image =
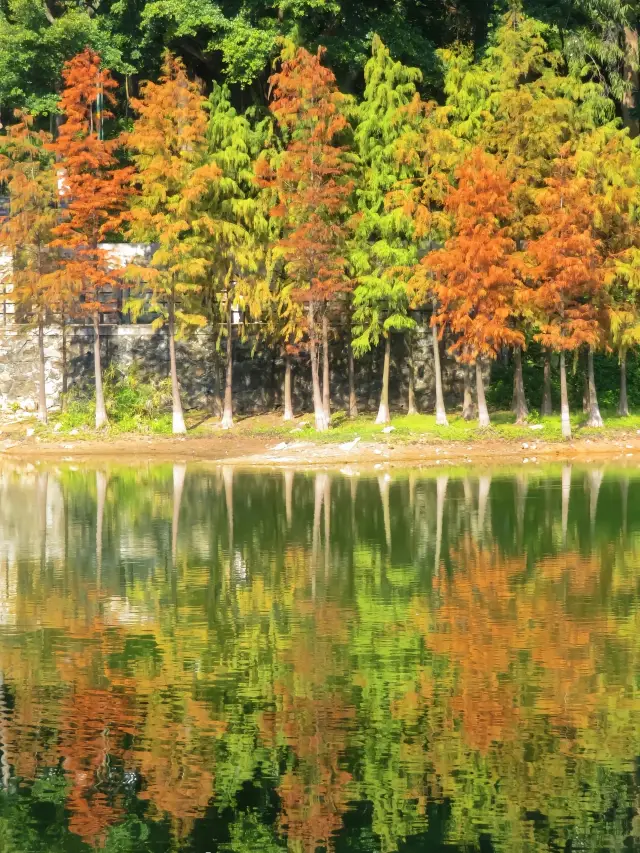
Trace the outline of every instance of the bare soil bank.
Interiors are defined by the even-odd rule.
[[[0,457],[31,462],[38,460],[58,461],[105,460],[115,462],[208,461],[245,466],[278,467],[338,466],[353,464],[368,466],[455,465],[546,462],[572,460],[587,462],[593,459],[633,463],[635,458],[640,464],[640,436],[622,439],[614,436],[597,439],[582,439],[565,443],[532,439],[525,442],[489,439],[472,442],[460,441],[445,442],[427,438],[412,442],[386,441],[348,441],[340,444],[318,442],[309,440],[281,441],[272,437],[259,437],[229,433],[212,436],[179,438],[131,435],[101,440],[76,440],[67,437],[58,441],[39,441],[33,437],[0,439]]]

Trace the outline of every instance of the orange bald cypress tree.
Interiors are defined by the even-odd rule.
[[[113,309],[101,299],[101,294],[110,293],[118,286],[118,280],[109,261],[108,254],[99,244],[121,224],[129,192],[131,169],[119,167],[114,153],[120,145],[119,140],[104,140],[104,120],[113,117],[108,107],[114,103],[114,90],[118,87],[109,71],[101,68],[100,56],[88,49],[66,63],[63,73],[64,87],[59,105],[65,119],[57,138],[51,147],[60,168],[61,222],[54,231],[55,243],[62,251],[63,258],[59,272],[67,290],[74,297],[72,309],[78,316],[91,321],[94,329],[94,359],[96,402],[96,427],[101,428],[108,423],[103,393],[100,348],[100,314]]]
[[[134,178],[138,193],[132,208],[130,233],[134,239],[151,240],[158,245],[147,267],[130,266],[130,273],[137,275],[144,284],[143,293],[131,301],[135,312],[150,310],[157,314],[156,327],[167,325],[168,331],[173,407],[173,433],[186,434],[176,360],[176,336],[191,327],[203,326],[206,322],[200,299],[202,284],[211,273],[210,255],[214,241],[211,232],[214,223],[202,214],[202,199],[220,178],[222,172],[213,164],[206,164],[207,149],[205,99],[198,84],[189,80],[183,63],[167,51],[164,58],[161,77],[158,83],[147,82],[143,85],[140,99],[132,102],[138,116],[126,141],[137,169]]]
[[[560,353],[562,435],[566,438],[571,437],[565,361],[565,354],[586,345],[592,348],[599,344],[603,334],[600,322],[600,304],[604,296],[604,272],[598,243],[592,231],[595,211],[595,198],[590,194],[588,180],[574,175],[567,158],[561,157],[552,177],[546,180],[547,188],[540,193],[538,204],[544,231],[542,235],[528,244],[527,251],[530,267],[528,273],[531,280],[530,301],[539,313],[538,333],[534,336],[546,347]],[[597,407],[594,387],[591,394],[591,405]]]
[[[347,176],[353,167],[348,150],[342,143],[348,130],[348,122],[343,111],[347,98],[338,90],[333,72],[321,64],[322,50],[313,55],[301,48],[290,58],[283,60],[281,71],[271,76],[272,96],[271,109],[288,144],[274,168],[264,159],[257,162],[258,177],[262,185],[275,189],[277,203],[272,213],[282,224],[282,236],[277,245],[277,252],[284,260],[287,277],[294,283],[294,298],[307,306],[315,421],[317,430],[327,430],[329,422],[328,308],[338,294],[349,289],[350,284],[345,272],[344,246],[347,234],[344,222],[353,185]],[[323,358],[323,389],[321,393],[319,375],[317,321],[322,319]]]
[[[524,346],[524,334],[513,326],[512,319],[517,309],[521,281],[515,243],[508,234],[508,226],[514,215],[514,208],[510,198],[513,186],[495,160],[480,151],[475,151],[456,172],[457,187],[449,192],[445,206],[453,221],[453,236],[446,243],[444,248],[425,257],[422,264],[436,273],[435,291],[439,306],[431,322],[442,328],[448,327],[457,338],[451,350],[461,362],[475,363],[480,426],[488,426],[490,422],[485,397],[482,370],[482,359],[495,359],[502,346]]]
[[[47,409],[45,371],[44,329],[48,314],[60,308],[60,294],[51,276],[55,253],[50,247],[53,229],[57,221],[57,197],[56,174],[51,154],[45,149],[51,140],[50,135],[34,129],[32,116],[16,110],[16,123],[8,129],[0,157],[0,180],[8,189],[10,204],[10,214],[0,227],[0,241],[12,254],[11,282],[16,309],[33,322],[38,331],[39,373],[38,416],[43,423],[47,423]]]

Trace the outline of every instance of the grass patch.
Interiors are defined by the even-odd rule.
[[[301,440],[311,440],[322,443],[346,442],[358,437],[365,441],[416,442],[427,440],[438,442],[476,442],[485,440],[524,441],[542,440],[556,442],[563,442],[560,415],[542,418],[531,417],[525,425],[516,425],[512,412],[492,412],[490,428],[479,429],[477,421],[466,421],[458,414],[448,414],[449,423],[447,427],[437,426],[434,415],[398,415],[391,418],[392,432],[385,433],[382,426],[375,424],[374,416],[361,416],[352,420],[337,417],[337,423],[332,419],[331,429],[325,433],[316,433],[312,416],[303,416],[293,423],[263,422],[260,418],[248,419],[239,425],[238,432],[248,436],[277,438],[288,441]],[[640,412],[623,419],[614,412],[603,412],[605,423],[604,429],[587,428],[585,416],[581,412],[572,414],[572,432],[575,439],[587,438],[598,439],[635,434],[640,430]],[[530,428],[536,425],[543,427],[535,430]]]

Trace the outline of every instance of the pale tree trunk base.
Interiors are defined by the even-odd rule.
[[[486,402],[482,369],[482,365],[479,358],[476,362],[476,382],[478,406],[478,420],[480,428],[485,428],[490,426],[490,419]]]
[[[418,409],[416,404],[415,383],[415,370],[412,333],[410,331],[407,338],[408,356],[408,404],[407,415],[418,415]]]
[[[626,356],[626,351],[621,349],[620,356],[620,393],[618,409],[618,415],[621,417],[628,417],[629,415],[627,387]]]
[[[225,384],[224,408],[221,423],[222,429],[227,430],[233,428],[234,424],[233,417],[233,351],[231,313],[231,305],[229,304],[227,312],[227,344],[226,361]]]
[[[316,335],[315,318],[315,306],[311,302],[308,309],[309,313],[309,346],[312,381],[313,401],[315,425],[316,431],[321,432],[327,431],[329,427],[329,418],[324,409],[323,402],[323,397],[320,385],[318,357],[318,343]]]
[[[327,431],[329,428],[329,421],[325,413],[323,408],[319,411],[314,411],[315,427],[316,431],[321,432]]]
[[[588,354],[588,376],[589,398],[589,417],[586,425],[593,428],[602,428],[604,424],[599,408],[596,389],[595,380],[593,354],[593,350],[589,347]]]
[[[471,367],[467,364],[463,364],[464,387],[463,406],[462,415],[464,420],[467,421],[473,420],[475,416],[475,409],[473,399],[472,388]]]
[[[541,409],[541,416],[544,417],[552,416],[551,380],[551,360],[549,351],[546,349],[544,359],[543,388],[543,397]]]
[[[348,352],[348,373],[349,395],[349,400],[348,415],[352,420],[358,416],[358,412],[355,382],[355,369],[354,356],[351,342],[350,341]]]
[[[390,416],[389,407],[385,404],[380,404],[377,415],[375,423],[378,425],[384,425],[390,423]]]
[[[181,398],[177,369],[177,363],[175,341],[174,308],[173,298],[169,311],[169,338],[170,360],[170,368],[172,391],[172,408],[173,412],[172,421],[172,428],[173,434],[180,435],[184,435],[187,431],[184,419]]]
[[[562,435],[564,439],[569,440],[572,436],[568,398],[567,381],[566,375],[565,352],[560,352],[560,369],[561,391],[561,415]]]
[[[105,428],[109,423],[106,411],[104,396],[102,377],[99,322],[99,318],[96,314],[93,321],[94,325],[94,373],[96,393],[96,402],[95,425],[97,430]]]
[[[438,331],[436,326],[432,326],[432,337],[435,381],[435,401],[436,425],[446,427],[448,427],[448,421],[444,401],[440,355],[440,351]]]
[[[173,434],[183,435],[187,433],[186,425],[184,419],[183,413],[180,411],[174,411],[172,417],[172,430]]]
[[[524,385],[522,367],[522,355],[520,347],[516,347],[514,351],[514,362],[515,366],[514,377],[514,413],[516,417],[515,424],[520,425],[525,423],[529,414],[524,389]]]
[[[389,398],[390,353],[391,345],[389,336],[386,336],[385,343],[382,382],[381,398],[377,416],[375,423],[378,425],[384,425],[390,423]]]
[[[48,420],[46,392],[46,371],[45,358],[44,335],[44,324],[41,318],[38,327],[39,372],[39,393],[38,416],[39,421],[43,424],[47,424]]]
[[[329,424],[331,415],[330,406],[330,367],[329,344],[329,320],[325,309],[323,314],[322,323],[323,362],[323,377],[322,392],[323,408],[327,422]]]
[[[290,355],[285,355],[285,371],[283,395],[284,406],[283,421],[287,422],[293,420],[292,393],[292,373]]]

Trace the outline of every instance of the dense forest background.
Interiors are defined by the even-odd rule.
[[[239,107],[267,105],[269,75],[283,36],[312,49],[321,44],[327,48],[326,62],[335,72],[342,90],[360,94],[364,86],[364,65],[370,54],[373,33],[378,33],[395,58],[423,71],[423,95],[442,99],[443,68],[437,51],[459,42],[471,43],[480,54],[498,18],[515,3],[484,0],[219,0],[0,0],[0,116],[6,124],[17,106],[53,121],[60,90],[62,64],[88,45],[98,52],[108,68],[123,79],[119,116],[123,120],[129,115],[128,98],[137,95],[139,81],[158,77],[164,48],[169,47],[183,58],[189,70],[208,85],[226,80]],[[550,24],[558,44],[549,46],[562,50],[570,69],[594,77],[617,103],[620,114],[630,121],[635,110],[638,4],[614,0],[525,0],[516,4],[528,15]]]

